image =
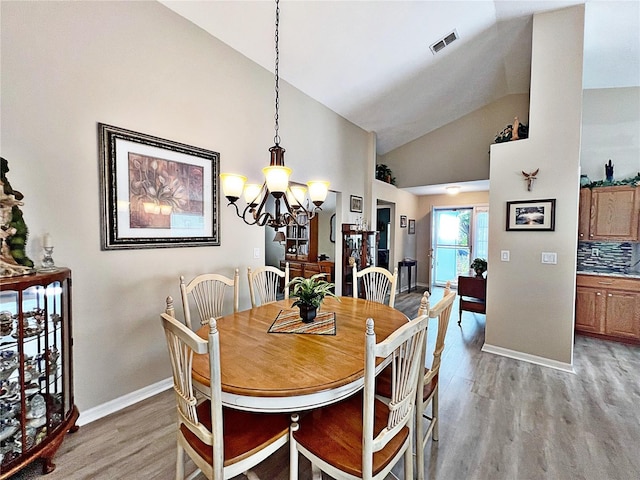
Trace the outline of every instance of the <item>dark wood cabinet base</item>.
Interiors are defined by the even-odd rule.
[[[43,461],[42,475],[53,472],[57,466],[53,462],[54,457],[62,443],[66,434],[77,432],[79,428],[76,423],[80,413],[75,405],[72,409],[68,418],[55,428],[54,432],[47,436],[47,440],[32,448],[27,455],[17,458],[15,463],[11,462],[2,465],[2,472],[0,475],[0,480],[7,479],[28,465],[39,459]]]

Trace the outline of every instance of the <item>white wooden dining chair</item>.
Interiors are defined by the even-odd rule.
[[[456,297],[456,292],[451,290],[451,283],[447,282],[443,297],[434,307],[430,308],[429,292],[423,293],[418,311],[418,316],[427,316],[431,318],[438,318],[438,325],[432,363],[430,368],[424,367],[426,360],[427,341],[421,356],[422,373],[418,378],[416,401],[416,418],[415,433],[417,476],[420,480],[424,480],[424,448],[430,435],[433,434],[433,440],[438,441],[438,393],[439,371],[445,338],[454,301]],[[388,366],[378,375],[376,385],[376,394],[379,399],[386,403],[390,402],[391,392],[391,381],[392,371]],[[425,432],[423,417],[430,421]],[[430,416],[426,411],[431,404]]]
[[[248,267],[248,279],[251,303],[253,308],[259,305],[277,301],[277,297],[280,286],[281,279],[284,279],[284,298],[289,299],[289,290],[288,286],[290,273],[289,270],[289,263],[286,262],[284,271],[272,266],[268,266],[260,267],[254,270]]]
[[[200,326],[206,324],[211,317],[218,318],[223,315],[223,311],[225,296],[225,292],[227,288],[233,288],[234,303],[233,308],[234,313],[238,311],[239,307],[239,269],[235,269],[234,277],[230,278],[219,274],[206,274],[198,275],[186,285],[184,276],[180,276],[180,289],[184,312],[185,323],[189,328],[196,329]],[[200,325],[192,325],[189,301],[189,295],[194,300],[200,319]]]
[[[189,328],[164,312],[161,317],[171,361],[173,376],[173,385],[177,402],[177,451],[176,480],[185,479],[184,452],[188,454],[198,469],[187,478],[193,478],[201,472],[210,480],[228,479],[244,473],[271,455],[288,441],[290,420],[287,414],[262,414],[230,409],[221,405],[221,380],[219,334],[215,319],[210,318],[208,339],[201,338]],[[195,356],[208,354],[212,396],[197,403],[192,381],[192,367]]]
[[[354,263],[353,268],[353,297],[358,299],[358,287],[361,279],[364,292],[364,298],[380,303],[384,304],[388,294],[389,296],[388,306],[394,307],[398,273],[397,266],[394,270],[393,274],[385,268],[372,266],[359,271]]]
[[[401,327],[381,342],[376,343],[373,319],[367,318],[365,340],[364,391],[341,402],[311,411],[291,425],[290,446],[290,480],[298,479],[298,453],[311,461],[315,479],[323,471],[334,478],[347,479],[384,479],[400,459],[404,457],[404,479],[413,479],[413,467],[412,444],[417,378],[421,371],[420,365],[428,322],[428,316],[421,316]],[[390,359],[392,372],[392,402],[387,405],[375,397],[375,372],[377,359]]]
[[[457,295],[455,291],[451,290],[450,282],[447,282],[443,298],[431,308],[429,304],[429,292],[424,292],[418,314],[428,314],[429,318],[438,318],[437,334],[433,354],[433,359],[430,368],[425,368],[423,374],[418,377],[418,393],[416,399],[416,450],[417,476],[419,480],[424,480],[424,449],[429,436],[432,435],[434,441],[438,441],[439,399],[439,371],[441,363],[441,358],[445,345],[445,339],[454,302]],[[426,347],[422,355],[422,366],[426,361]],[[426,432],[422,418],[426,418],[429,422]],[[427,413],[427,409],[431,405],[430,417]]]

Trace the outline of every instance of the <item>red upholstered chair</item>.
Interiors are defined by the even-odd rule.
[[[482,277],[478,277],[458,276],[458,282],[459,308],[459,319],[458,324],[461,325],[462,314],[463,310],[484,314],[486,313],[486,279]]]

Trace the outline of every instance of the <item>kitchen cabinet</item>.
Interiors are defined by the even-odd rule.
[[[600,336],[608,339],[640,344],[640,279],[614,277],[599,275],[577,275],[576,311],[575,326],[576,332],[581,333]]]
[[[0,479],[6,479],[36,459],[43,459],[43,474],[54,470],[53,458],[67,432],[77,430],[76,421],[79,415],[78,410],[74,404],[72,356],[71,289],[71,271],[60,267],[54,271],[0,279]]]
[[[579,207],[578,237],[578,241],[585,241],[589,240],[590,221],[591,209],[591,188],[580,188]]]
[[[587,203],[587,193],[581,188],[580,203],[579,240],[588,239],[580,235],[581,230],[584,234],[583,217],[588,208],[590,215],[588,240],[601,241],[637,241],[639,237],[640,195],[638,188],[630,185],[625,186],[595,187],[590,192],[589,207]]]

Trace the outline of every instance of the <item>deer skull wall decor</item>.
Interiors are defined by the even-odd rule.
[[[539,169],[536,169],[535,171],[528,173],[524,171],[522,171],[524,178],[527,183],[527,190],[530,191],[532,190],[533,182],[536,178],[537,173],[538,175]]]

